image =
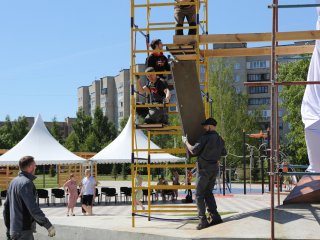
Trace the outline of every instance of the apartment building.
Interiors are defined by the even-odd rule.
[[[102,110],[104,115],[108,117],[109,121],[113,122],[118,128],[121,122],[125,117],[129,117],[130,113],[130,69],[122,69],[117,76],[106,76],[92,82],[91,86],[83,86],[78,88],[78,108],[83,107],[85,114],[93,116],[96,106],[100,106]],[[144,71],[144,65],[140,63],[137,67],[137,71]],[[142,80],[145,81],[145,78]]]

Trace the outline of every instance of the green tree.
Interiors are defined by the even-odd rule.
[[[19,116],[17,120],[15,121],[14,122],[12,126],[12,136],[13,146],[20,142],[26,135],[27,134],[29,130],[27,118],[24,116]]]
[[[81,144],[85,144],[84,143],[87,137],[90,133],[91,131],[92,117],[88,115],[87,116],[82,108],[79,108],[76,114],[76,119],[74,123],[72,125],[74,131],[79,140],[80,145]]]
[[[117,136],[117,132],[114,126],[110,121],[109,123],[107,116],[104,116],[102,111],[100,107],[96,107],[94,114],[93,122],[91,130],[95,137],[96,142],[97,146],[94,148],[98,150],[97,151],[101,150],[103,146],[104,146],[112,140]]]
[[[61,144],[65,143],[64,142],[63,133],[62,135],[61,129],[57,121],[56,117],[55,116],[52,120],[52,126],[49,131],[50,131],[50,132],[55,139]]]
[[[127,117],[125,117],[121,120],[120,125],[120,133],[122,131],[127,123],[129,118]]]
[[[29,130],[27,118],[23,116],[18,117],[18,119],[12,122],[9,116],[6,116],[6,119],[4,125],[0,127],[0,147],[2,148],[9,149],[13,147],[18,143],[25,137]]]
[[[79,139],[75,132],[71,132],[67,138],[64,145],[67,149],[73,152],[76,152],[81,151],[80,148],[80,144]]]
[[[280,94],[282,101],[281,105],[286,111],[283,116],[283,120],[289,124],[290,132],[286,135],[288,143],[285,149],[288,149],[288,154],[292,157],[293,163],[302,164],[308,164],[308,159],[305,140],[304,131],[304,127],[301,116],[301,105],[304,93],[305,86],[291,85],[293,86],[284,86]],[[279,81],[305,81],[307,77],[310,60],[306,59],[279,65]]]
[[[238,93],[234,85],[233,63],[223,59],[210,59],[209,86],[209,93],[213,100],[213,117],[218,121],[217,130],[225,141],[227,150],[230,153],[238,155],[242,155],[243,137],[242,133],[244,128],[248,132],[254,132],[259,129],[258,122],[258,111],[248,115],[248,97],[243,93]],[[240,159],[232,159],[231,157],[227,159],[230,163],[234,163]]]
[[[84,144],[83,145],[81,149],[83,150],[81,151],[98,152],[101,150],[101,142],[100,144],[99,140],[96,135],[92,131],[87,137]]]
[[[121,171],[121,175],[123,179],[123,180],[127,180],[128,176],[128,173],[129,169],[128,164],[124,163],[123,162]]]
[[[112,169],[112,174],[111,172],[112,177],[116,180],[118,176],[118,169],[117,164],[114,163]]]
[[[5,149],[9,149],[13,147],[12,131],[13,127],[12,125],[13,125],[11,121],[9,116],[7,115],[4,123],[0,128],[0,148]]]

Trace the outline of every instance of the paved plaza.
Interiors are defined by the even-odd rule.
[[[94,216],[84,216],[81,212],[80,203],[75,211],[76,217],[66,217],[66,207],[58,202],[56,206],[50,205],[49,207],[42,202],[40,204],[42,209],[56,227],[57,231],[56,239],[138,239],[240,239],[269,239],[270,235],[270,224],[269,217],[270,195],[267,193],[263,195],[259,193],[260,185],[252,185],[252,192],[246,195],[240,194],[242,185],[233,185],[232,193],[227,192],[226,196],[219,194],[216,195],[218,210],[228,214],[222,215],[225,223],[199,231],[195,230],[197,222],[193,221],[174,222],[170,221],[162,221],[154,220],[150,221],[146,218],[140,217],[136,217],[136,226],[132,229],[131,207],[130,203],[112,203],[105,205],[104,201],[94,206]],[[276,211],[276,239],[319,239],[320,233],[320,205],[289,205],[278,207]],[[191,218],[188,214],[173,215],[172,213],[152,215],[153,216],[163,218]],[[130,182],[119,182],[102,182],[100,186],[106,186],[119,188],[125,184],[130,184]],[[37,227],[38,232],[35,236],[36,239],[48,239],[45,228]],[[0,232],[4,233],[4,225],[1,218]],[[185,191],[179,191],[180,195],[183,197]],[[183,204],[178,199],[175,204]],[[165,203],[160,204],[172,204],[170,200]],[[281,195],[281,202],[285,197],[285,195]],[[3,234],[1,234],[0,239],[5,239]]]

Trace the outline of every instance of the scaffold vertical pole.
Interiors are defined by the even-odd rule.
[[[135,119],[134,112],[135,114],[134,103],[134,67],[134,45],[135,37],[133,29],[134,27],[134,0],[131,0],[131,16],[130,21],[131,27],[131,52],[130,56],[131,60],[131,66],[130,70],[131,74],[131,125],[132,129],[131,142],[131,175],[132,195],[132,227],[135,227],[135,211],[134,194],[134,161],[134,136],[133,131],[134,133],[135,126],[134,121],[135,123]]]
[[[276,26],[277,21],[276,6],[272,10],[272,37],[271,60],[271,89],[270,93],[271,103],[271,107],[270,128],[271,138],[270,161],[270,174],[271,192],[270,196],[271,196],[270,220],[271,226],[271,235],[269,239],[274,240],[275,235],[274,228],[275,223],[274,220],[275,215],[274,202],[274,192],[275,188],[274,183],[274,166],[276,143],[276,112],[276,93],[275,89],[278,87],[275,85],[276,79],[276,72],[275,70],[276,66],[275,62],[276,54]],[[278,0],[273,0],[273,4],[277,4]]]
[[[151,181],[150,177],[151,169],[150,171],[151,158],[150,147],[151,135],[149,130],[148,132],[148,161],[147,165],[148,177],[148,220],[151,221],[151,207],[150,196],[151,192],[150,189]]]
[[[276,138],[276,155],[275,162],[277,163],[277,167],[279,163],[279,148],[280,144],[279,133],[279,100],[278,98],[279,94],[279,90],[277,86],[275,89],[275,101],[276,109],[275,114],[276,122],[275,120]],[[278,207],[280,204],[280,196],[281,184],[280,177],[278,174],[277,179],[277,193]],[[277,6],[275,9],[275,29],[276,33],[278,32],[279,24],[279,19],[278,8]],[[279,81],[278,80],[278,66],[279,68],[278,60],[278,56],[275,56],[275,82]],[[276,46],[277,48],[279,44],[277,40],[276,42]],[[278,1],[278,0],[276,0],[276,3],[278,7]],[[278,171],[278,166],[277,169]]]

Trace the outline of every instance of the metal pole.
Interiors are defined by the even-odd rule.
[[[264,159],[263,157],[262,159],[260,155],[261,164],[261,172],[262,186],[262,194],[264,194],[264,183],[265,185],[264,178]]]
[[[274,8],[272,9],[279,8],[303,8],[320,7],[320,4],[297,4],[285,5],[271,4],[273,5],[269,5],[268,8]]]
[[[267,157],[270,158],[270,130],[268,127],[267,132],[268,137],[267,142]],[[270,182],[270,175],[268,175],[268,191],[270,192],[271,187]],[[270,161],[267,161],[268,166],[267,167],[269,173],[270,171]]]
[[[43,188],[45,188],[45,165],[43,165]]]
[[[244,194],[246,194],[246,134],[244,129],[243,132],[243,170],[244,186]]]
[[[275,161],[277,164],[278,167],[279,161],[279,148],[280,144],[279,133],[279,100],[278,95],[279,97],[279,90],[277,86],[275,89],[275,103],[276,107],[275,116],[275,130],[276,137],[275,135],[276,141],[276,149]],[[280,204],[280,185],[281,185],[279,176],[277,176],[277,193],[278,207]],[[275,28],[276,34],[278,31],[278,25],[279,27],[278,20],[279,22],[278,13],[278,8],[275,8]],[[277,57],[279,56],[276,56],[275,63],[275,82],[279,81],[278,80],[278,61]],[[278,47],[278,40],[276,43],[276,47]],[[277,171],[278,173],[278,169],[277,167]]]
[[[271,230],[271,234],[270,239],[273,240],[275,239],[274,220],[274,165],[274,157],[275,153],[274,152],[276,141],[276,107],[275,103],[276,97],[275,85],[276,77],[276,73],[275,69],[276,65],[275,62],[276,54],[276,32],[277,20],[277,16],[276,12],[277,8],[274,7],[272,10],[272,40],[271,63],[271,89],[270,93],[271,101],[271,115],[270,120],[271,138],[270,161],[270,167],[271,199],[270,216]],[[278,5],[278,0],[273,0],[273,5]]]
[[[135,61],[133,52],[135,49],[134,43],[135,41],[135,35],[133,31],[134,25],[134,17],[135,13],[134,4],[134,0],[131,0],[131,19],[130,17],[131,25],[131,57],[131,70],[130,68],[131,74],[131,125],[132,129],[131,144],[131,173],[132,201],[131,207],[132,217],[132,227],[135,227],[135,195],[134,174],[134,162],[135,164],[134,157],[134,145],[135,125],[135,109],[134,104],[135,106],[134,93],[134,83]]]
[[[227,157],[224,157],[223,164],[223,169],[222,167],[223,173],[223,194],[225,197],[225,190],[226,176],[225,175],[226,163],[225,158]]]

